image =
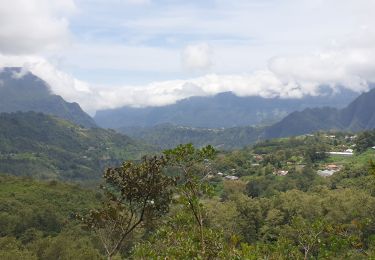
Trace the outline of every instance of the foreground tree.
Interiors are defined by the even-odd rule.
[[[291,227],[294,233],[295,239],[304,255],[305,260],[309,259],[311,254],[317,254],[319,250],[320,238],[322,237],[325,227],[325,223],[320,220],[316,220],[312,223],[310,223],[304,219],[300,217],[295,217]]]
[[[164,153],[168,161],[168,164],[174,169],[177,174],[178,180],[178,189],[181,202],[186,205],[188,210],[192,213],[194,220],[198,228],[200,236],[201,250],[202,255],[205,255],[204,221],[204,207],[200,199],[205,195],[209,195],[212,190],[208,182],[208,177],[211,172],[210,161],[215,156],[216,152],[212,146],[207,146],[201,149],[196,149],[192,144],[178,145],[175,149],[165,151]]]
[[[167,162],[164,157],[154,157],[152,158],[144,158],[141,163],[124,162],[121,167],[107,169],[104,176],[105,184],[101,188],[105,191],[106,199],[100,209],[93,210],[85,217],[80,217],[84,224],[95,232],[99,238],[104,248],[108,259],[111,259],[120,249],[125,239],[138,227],[146,220],[151,220],[168,212],[172,194],[171,188],[174,184],[174,180],[163,173]]]

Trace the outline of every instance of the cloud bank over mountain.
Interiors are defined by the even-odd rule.
[[[114,108],[122,106],[142,107],[167,105],[188,97],[213,95],[222,92],[231,91],[240,96],[253,96],[291,98],[300,98],[307,95],[320,95],[320,86],[327,86],[338,92],[342,87],[359,92],[367,91],[369,82],[375,82],[375,32],[372,27],[375,22],[375,17],[369,12],[375,8],[374,2],[369,0],[349,1],[302,1],[288,0],[278,9],[283,15],[294,11],[295,18],[287,17],[282,21],[272,10],[273,4],[263,1],[241,1],[231,4],[221,1],[208,1],[206,5],[194,1],[189,4],[171,4],[162,9],[155,1],[96,1],[50,0],[16,0],[11,3],[0,3],[0,66],[21,66],[47,82],[53,92],[64,97],[67,101],[80,103],[85,110],[92,113],[99,109]],[[116,7],[135,14],[125,21],[115,14],[111,20],[106,16],[93,18],[91,14],[97,12],[99,8],[110,8],[109,2]],[[116,83],[107,83],[96,80],[95,76],[118,77],[118,73],[124,79]],[[138,75],[139,81],[126,83],[127,75]],[[251,12],[263,14],[268,20],[252,16]],[[313,42],[314,48],[303,42],[303,37]],[[150,16],[142,15],[146,10]]]

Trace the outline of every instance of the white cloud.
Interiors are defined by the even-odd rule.
[[[375,32],[363,27],[355,33],[351,34],[349,39],[342,42],[337,42],[331,47],[313,54],[287,56],[274,58],[269,61],[269,69],[284,82],[288,81],[292,81],[304,86],[328,85],[332,87],[340,85],[355,91],[366,91],[368,82],[375,82]]]
[[[86,110],[91,111],[98,105],[91,102],[96,102],[95,92],[93,91],[88,83],[79,80],[70,75],[59,70],[52,64],[42,57],[36,56],[19,56],[1,55],[0,53],[0,67],[22,67],[22,70],[18,73],[13,75],[14,78],[18,78],[24,76],[29,71],[35,75],[46,81],[53,93],[60,95],[66,99],[67,101],[80,103]]]
[[[84,109],[92,114],[97,110],[127,106],[139,107],[152,106],[160,106],[172,104],[179,100],[193,96],[208,96],[222,92],[231,91],[240,96],[253,96],[291,98],[300,98],[307,95],[315,96],[320,94],[320,87],[328,84],[334,91],[341,87],[360,92],[368,89],[367,83],[375,80],[375,48],[370,44],[363,43],[357,47],[353,45],[340,44],[336,47],[327,49],[314,54],[308,55],[277,57],[269,60],[269,68],[245,74],[212,74],[185,80],[174,80],[154,82],[146,85],[100,86],[91,85],[57,69],[45,59],[33,56],[0,56],[0,66],[23,66],[46,81],[50,85],[53,92],[64,97],[67,101],[78,102]],[[372,38],[367,35],[366,39]]]
[[[181,99],[197,95],[206,96],[230,90],[241,96],[251,96],[297,98],[307,95],[318,95],[320,85],[327,85],[336,90],[339,85],[359,92],[366,90],[368,82],[375,82],[375,32],[370,29],[375,21],[372,12],[374,5],[373,0],[343,0],[297,0],[275,1],[253,0],[192,2],[181,4],[177,1],[168,1],[169,5],[162,8],[150,0],[109,0],[82,0],[76,2],[92,9],[79,10],[88,20],[79,24],[75,37],[76,42],[63,51],[51,53],[62,57],[64,67],[70,70],[110,72],[114,70],[138,74],[140,78],[157,75],[181,75],[179,69],[180,61],[188,72],[203,72],[209,69],[210,74],[190,79],[158,81],[143,85],[100,86],[79,80],[74,76],[64,72],[47,58],[41,56],[43,51],[54,49],[69,39],[68,18],[76,9],[73,0],[15,0],[0,2],[0,54],[0,66],[23,66],[49,83],[53,92],[72,102],[78,102],[87,111],[92,113],[99,109],[127,106],[159,106],[173,103]],[[328,42],[334,42],[332,46],[315,51]],[[165,44],[162,39],[173,37],[172,43]],[[179,50],[189,42],[199,42],[186,46],[180,54]],[[149,4],[146,12],[142,13],[144,4]],[[86,27],[95,28],[88,32],[84,31]],[[130,42],[135,39],[140,39],[136,44]],[[141,5],[133,8],[130,4]],[[113,3],[116,10],[111,9]]]
[[[206,43],[199,43],[197,44],[193,44],[186,46],[182,52],[182,62],[184,67],[190,71],[202,70],[206,70],[211,67],[212,63],[212,59],[213,51],[211,47]]]
[[[28,54],[46,50],[54,49],[68,41],[69,35],[67,15],[72,13],[76,9],[73,0],[14,0],[10,1],[0,1],[0,52],[3,53],[17,54],[24,53]]]

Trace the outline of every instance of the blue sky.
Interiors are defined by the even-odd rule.
[[[76,1],[78,12],[70,21],[70,26],[75,42],[81,46],[67,54],[66,69],[87,80],[97,80],[101,83],[145,83],[155,80],[166,80],[175,78],[187,78],[208,73],[247,73],[253,70],[266,68],[269,58],[276,55],[298,53],[315,50],[317,47],[326,45],[335,37],[341,37],[341,28],[336,26],[330,31],[326,17],[316,18],[314,13],[319,11],[319,6],[299,5],[298,1],[269,1],[265,0],[229,1],[134,1],[130,4],[126,1],[110,0],[108,1]],[[211,50],[210,62],[198,64],[187,71],[181,59],[181,54],[188,45],[207,44]],[[305,33],[307,26],[311,28],[311,33]],[[294,9],[296,4],[300,7],[299,13]],[[83,63],[86,59],[90,65]],[[101,64],[101,60],[107,61]]]
[[[15,0],[0,4],[0,66],[21,66],[39,76],[49,83],[53,91],[70,101],[77,101],[92,114],[98,109],[117,107],[125,105],[136,106],[165,105],[193,95],[211,95],[224,91],[232,91],[239,95],[279,96],[283,98],[300,98],[306,95],[319,95],[319,86],[323,84],[336,89],[341,86],[358,91],[366,91],[368,82],[375,81],[375,35],[373,26],[375,21],[372,11],[375,7],[374,0],[203,0],[199,1],[155,0]]]
[[[75,61],[65,67],[90,81],[93,76],[102,83],[146,83],[150,81],[183,78],[200,75],[214,71],[227,72],[244,72],[266,65],[247,62],[244,68],[236,68],[232,65],[225,68],[213,68],[213,61],[207,63],[198,64],[190,70],[186,70],[181,57],[184,49],[188,46],[193,45],[206,44],[214,51],[215,47],[228,49],[238,47],[262,46],[272,43],[250,32],[251,24],[245,25],[248,29],[242,28],[243,16],[248,14],[241,11],[242,4],[228,4],[217,1],[135,1],[131,4],[124,1],[112,0],[108,1],[78,1],[79,14],[75,15],[71,21],[71,26],[75,41],[82,44],[78,52],[82,53],[84,48],[88,45],[86,52],[90,59],[98,59],[89,66],[95,73],[70,66],[81,63]],[[255,1],[244,6],[251,9],[253,13],[262,13],[269,8],[277,8],[275,1]],[[108,61],[107,66],[101,66],[99,60],[105,59]],[[96,73],[98,69],[101,71],[100,76]],[[79,56],[75,52],[72,56]],[[117,61],[119,56],[122,62]],[[112,64],[111,59],[116,60]],[[82,58],[78,57],[74,60]]]

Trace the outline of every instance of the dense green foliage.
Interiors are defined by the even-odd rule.
[[[27,178],[19,178],[0,175],[0,259],[102,259],[101,255],[95,244],[95,240],[89,233],[82,231],[79,227],[79,223],[72,218],[76,212],[87,212],[89,208],[94,207],[101,195],[82,189],[77,186],[63,184],[53,181],[44,183]]]
[[[363,152],[369,148],[374,147],[375,147],[375,130],[371,131],[366,131],[359,134],[357,139],[356,140],[356,148],[355,146],[356,151],[361,152]]]
[[[171,187],[175,182],[173,178],[166,175],[164,171],[167,161],[162,157],[155,157],[151,158],[143,158],[141,162],[137,163],[129,162],[124,162],[121,167],[107,169],[104,175],[105,183],[102,187],[105,192],[106,198],[101,208],[95,210],[91,210],[87,216],[79,217],[87,227],[93,230],[100,239],[107,255],[110,260],[121,248],[126,238],[130,236],[136,228],[146,221],[150,222],[156,217],[160,217],[168,212],[173,193]]]
[[[121,243],[117,254],[112,259],[300,259],[367,259],[375,257],[375,150],[371,148],[359,150],[352,157],[328,156],[325,151],[343,151],[360,143],[369,148],[372,140],[344,133],[317,133],[307,136],[268,140],[242,150],[215,154],[212,147],[196,149],[191,145],[184,145],[164,152],[165,160],[156,167],[146,161],[124,163],[122,167],[109,169],[105,178],[107,185],[104,193],[87,191],[75,186],[53,182],[44,183],[13,177],[2,177],[0,184],[1,231],[0,238],[0,257],[14,259],[102,259],[106,255],[98,233],[88,233],[87,229],[80,229],[72,213],[80,213],[83,217],[93,209],[103,209],[106,216],[115,216],[125,219],[131,207],[160,207],[162,214],[152,214],[152,218],[144,218]],[[176,186],[170,186],[161,182],[147,182],[154,173],[177,177]],[[321,177],[317,172],[328,167],[338,168],[331,177]],[[113,221],[96,214],[100,229]],[[173,191],[172,200],[158,200],[160,194]],[[150,184],[152,188],[152,204],[144,192]],[[108,198],[118,198],[120,208],[108,202]],[[226,179],[225,175],[234,175],[240,179]],[[279,171],[288,172],[283,176]],[[134,198],[133,203],[127,203]]]
[[[23,176],[29,176],[41,178],[55,178],[65,180],[90,180],[99,179],[104,168],[113,165],[118,165],[125,159],[138,159],[147,151],[148,147],[132,140],[128,137],[114,132],[114,131],[97,128],[88,129],[77,126],[67,121],[43,114],[31,112],[23,113],[19,112],[10,114],[0,114],[0,172]]]
[[[169,257],[173,259],[190,259],[194,257],[236,259],[309,259],[313,258],[326,259],[366,259],[374,254],[375,218],[373,214],[375,207],[375,179],[372,174],[373,165],[368,162],[375,157],[375,151],[369,150],[364,153],[348,158],[321,156],[316,157],[315,151],[336,151],[353,145],[353,139],[344,134],[337,133],[333,139],[332,134],[319,133],[312,136],[267,141],[247,149],[219,155],[211,166],[224,173],[242,176],[238,181],[227,181],[218,176],[211,176],[211,184],[216,186],[216,196],[200,198],[200,202],[204,209],[204,230],[206,245],[203,256],[200,244],[200,236],[195,227],[194,220],[188,210],[175,205],[168,216],[152,235],[135,246],[132,252],[135,258],[153,259]],[[321,177],[315,172],[325,165],[339,163],[343,168],[331,177]],[[278,176],[273,173],[279,169],[290,170],[286,176]],[[257,158],[261,155],[262,159],[257,163]]]

